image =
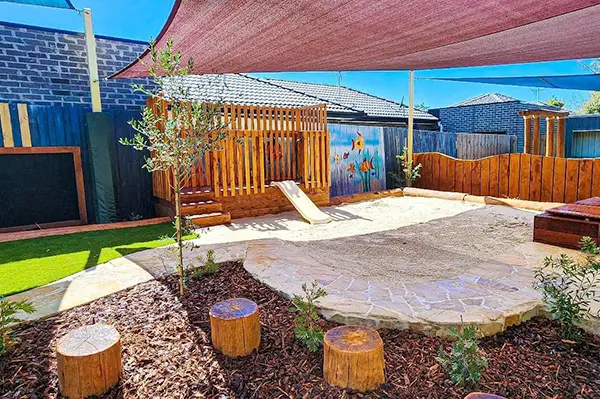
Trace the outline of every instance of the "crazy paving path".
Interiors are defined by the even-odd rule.
[[[390,285],[355,278],[343,271],[323,266],[319,261],[291,243],[276,238],[255,241],[214,245],[204,245],[192,251],[186,251],[186,260],[192,263],[209,248],[214,249],[218,262],[243,260],[245,269],[262,282],[287,297],[302,293],[302,284],[316,280],[327,289],[328,296],[321,300],[321,314],[326,318],[339,322],[364,324],[377,328],[411,329],[430,335],[446,336],[450,328],[457,327],[462,323],[477,325],[485,336],[503,331],[507,327],[542,313],[543,309],[539,294],[531,288],[534,267],[541,264],[545,256],[568,252],[573,256],[577,253],[556,247],[534,243],[520,245],[510,252],[483,263],[477,268],[451,279]],[[11,300],[31,300],[38,310],[27,319],[37,319],[50,316],[58,312],[88,303],[102,297],[170,273],[176,264],[172,255],[165,247],[140,252],[100,265],[57,282],[12,296]],[[600,334],[600,323],[595,320],[585,329]]]

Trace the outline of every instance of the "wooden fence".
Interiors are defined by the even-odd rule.
[[[301,180],[307,188],[326,188],[330,186],[329,145],[329,135],[327,131],[326,105],[319,105],[296,108],[252,106],[225,104],[222,111],[223,119],[227,124],[227,137],[222,141],[220,150],[205,153],[193,168],[184,184],[184,188],[195,189],[209,187],[216,197],[222,197],[264,193],[267,184],[273,181],[292,180]],[[168,172],[153,172],[153,192],[156,197],[169,201],[173,199],[173,191]],[[157,112],[161,112],[159,105],[149,98],[148,105]],[[167,103],[162,103],[162,110],[167,109]]]
[[[420,178],[415,185],[417,187],[445,191],[461,192],[476,195],[550,202],[570,202],[595,196],[600,196],[600,159],[572,159],[525,154],[503,154],[475,160],[461,160],[438,153],[415,153],[415,162],[423,165]]]
[[[506,135],[463,133],[455,133],[431,131],[414,130],[413,148],[415,153],[436,152],[462,159],[475,159],[493,155],[516,152],[516,135]],[[385,165],[386,171],[399,173],[399,166],[396,160],[396,155],[401,154],[403,147],[407,141],[407,128],[385,127],[383,131],[385,155]],[[394,186],[394,180],[388,174],[386,182],[388,188]]]

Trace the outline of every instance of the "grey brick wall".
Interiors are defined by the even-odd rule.
[[[523,117],[518,115],[518,111],[526,109],[532,109],[531,104],[526,104],[517,101],[513,102],[445,108],[439,108],[439,117],[444,131],[473,133],[474,132],[502,132],[517,136],[517,151],[523,152],[524,128],[524,124]],[[542,144],[545,136],[546,123],[543,119],[540,124],[540,128],[542,139]]]
[[[14,24],[0,23],[0,102],[24,102],[32,104],[75,104],[91,106],[85,42],[83,34]],[[111,109],[136,109],[145,104],[145,95],[133,92],[131,86],[133,82],[146,83],[145,79],[126,80],[122,79],[108,81],[105,78],[126,66],[145,50],[147,43],[113,38],[97,37],[97,50],[101,95],[103,108]]]

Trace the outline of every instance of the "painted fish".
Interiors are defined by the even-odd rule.
[[[349,152],[344,152],[343,154],[343,158],[344,160],[348,159],[349,155]]]
[[[334,158],[334,162],[339,163],[340,161],[340,157],[337,153]]]
[[[355,148],[358,149],[358,154],[359,156],[361,152],[365,145],[365,141],[361,134],[357,131],[357,137],[354,139],[352,139],[352,146],[351,150],[352,152]]]
[[[374,170],[373,161],[374,157],[371,157],[370,161],[368,163],[366,158],[363,158],[363,161],[359,168],[360,171],[364,173],[368,172],[370,170]]]

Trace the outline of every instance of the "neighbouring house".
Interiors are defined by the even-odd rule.
[[[328,123],[345,123],[376,126],[407,126],[408,116],[408,106],[342,86],[260,78],[244,74],[226,74],[224,75],[193,75],[185,78],[189,88],[190,100],[197,101],[212,101],[217,99],[225,103],[244,105],[265,106],[297,107],[325,103],[327,107]],[[438,130],[436,117],[426,112],[417,109],[414,113],[415,129],[432,130]]]
[[[76,32],[17,24],[0,22],[0,102],[36,104],[41,105],[70,105],[91,106],[89,82],[84,34]],[[146,96],[141,93],[135,93],[131,86],[133,82],[146,82],[146,79],[107,80],[106,78],[126,66],[140,55],[148,46],[147,42],[96,35],[101,96],[103,107],[113,109],[125,109],[136,110],[145,104]]]
[[[553,110],[560,110],[560,108],[539,102],[524,101],[516,98],[497,93],[486,93],[449,106],[428,111],[438,117],[442,130],[454,132],[469,133],[502,134],[515,135],[517,139],[517,149],[520,153],[523,149],[524,127],[523,117],[519,116],[518,112],[524,110],[538,110],[542,109]],[[541,135],[545,137],[545,124],[541,124]]]

